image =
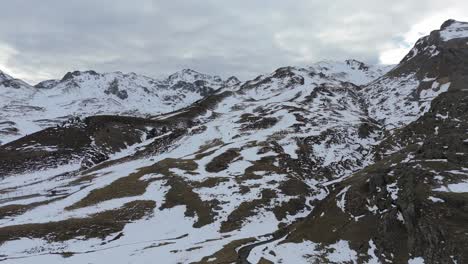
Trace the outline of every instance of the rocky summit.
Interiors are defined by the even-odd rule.
[[[226,79],[186,69],[162,79],[155,79],[133,73],[82,71],[69,72],[62,79],[45,81],[33,86],[0,72],[0,262],[11,263],[366,263],[468,263],[468,23],[448,19],[440,28],[421,38],[399,64],[390,66],[371,65],[355,60],[318,62],[307,67],[283,67],[252,80],[240,81],[235,77]]]

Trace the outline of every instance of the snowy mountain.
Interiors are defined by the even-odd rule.
[[[21,80],[12,77],[1,71],[0,72],[0,86],[1,92],[0,96],[2,104],[6,104],[27,99],[31,97],[35,93],[35,89],[25,82]]]
[[[0,146],[0,259],[9,263],[103,263],[145,263],[157,260],[164,263],[468,263],[466,215],[468,173],[466,169],[468,109],[468,70],[468,32],[466,23],[449,20],[438,30],[419,40],[412,51],[396,66],[373,66],[354,60],[339,62],[325,61],[306,67],[285,67],[242,83],[234,77],[224,80],[185,69],[161,81],[133,74],[82,72],[70,72],[61,80],[43,82],[31,88],[34,92],[24,99],[25,105],[36,105],[52,112],[68,111],[82,117],[69,120],[61,125],[50,127]],[[13,122],[21,119],[12,112],[9,116]],[[115,107],[111,102],[122,103],[121,109]]]
[[[7,92],[2,94],[0,120],[6,126],[0,127],[0,142],[5,143],[50,126],[60,124],[73,117],[80,116],[114,114],[138,116],[155,115],[180,109],[212,93],[219,88],[236,85],[239,81],[234,77],[224,81],[219,77],[202,74],[192,70],[183,70],[163,80],[158,80],[132,73],[126,74],[119,72],[101,74],[94,71],[76,71],[67,73],[61,80],[47,80],[32,87],[25,83],[5,75],[5,79],[2,83],[9,84]]]

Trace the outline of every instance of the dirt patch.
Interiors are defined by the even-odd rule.
[[[284,202],[279,206],[278,206],[273,209],[273,212],[278,221],[280,221],[285,218],[289,215],[294,215],[301,211],[305,209],[307,205],[305,204],[306,200],[303,196],[299,198],[293,198],[286,202]]]
[[[294,178],[291,178],[286,181],[282,182],[279,187],[282,193],[288,196],[298,196],[296,195],[304,196],[308,194],[310,194],[311,191],[309,186],[302,181]]]
[[[252,130],[267,129],[272,127],[278,123],[278,119],[273,117],[264,117],[259,120],[258,121],[243,125],[241,128],[242,131]]]
[[[198,228],[204,226],[213,222],[216,214],[213,210],[214,207],[218,205],[218,203],[216,200],[208,202],[209,201],[202,201],[197,193],[194,192],[191,186],[181,179],[177,177],[172,177],[168,179],[166,186],[170,186],[170,190],[167,192],[166,197],[165,203],[159,208],[162,210],[168,208],[172,208],[179,205],[186,205],[186,210],[185,215],[189,217],[195,217],[195,214],[198,218],[197,220],[192,227]]]
[[[193,160],[187,159],[176,159],[169,158],[162,160],[155,164],[155,172],[159,173],[166,176],[175,176],[173,172],[169,169],[177,169],[182,170],[187,172],[196,170],[198,168],[198,164]]]
[[[258,179],[260,179],[264,177],[262,175],[258,175],[254,172],[266,172],[271,174],[272,173],[282,173],[281,169],[274,165],[276,158],[275,156],[268,156],[264,157],[260,158],[262,159],[256,161],[252,161],[252,166],[248,167],[245,171],[244,175],[235,179],[237,180],[239,184],[247,180]]]
[[[229,182],[229,178],[225,177],[211,177],[201,182],[193,182],[191,183],[194,188],[213,188],[220,185],[221,183],[225,182]]]
[[[235,148],[230,148],[232,149],[229,149],[225,152],[214,158],[207,164],[206,165],[206,171],[208,172],[217,173],[215,172],[220,172],[228,168],[230,164],[240,157],[239,149]]]

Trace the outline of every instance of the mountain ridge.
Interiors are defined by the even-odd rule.
[[[239,79],[233,76],[223,81],[219,76],[212,76],[189,69],[184,69],[168,76],[167,78],[159,80],[133,73],[112,72],[108,73],[99,73],[93,70],[68,72],[59,80],[45,80],[33,86],[24,83],[19,90],[15,89],[11,91],[10,101],[5,99],[2,107],[5,111],[0,118],[6,125],[0,126],[0,135],[4,135],[0,140],[5,143],[48,126],[60,124],[76,115],[82,117],[99,114],[117,114],[143,116],[172,112],[203,98],[221,88],[235,90],[239,85],[243,85]],[[351,79],[360,85],[383,73],[387,67],[383,66],[369,66],[355,60],[349,60],[344,62],[332,61],[315,63],[308,70],[323,74],[329,74],[331,78]],[[19,116],[15,114],[22,110],[30,112],[24,116]],[[10,117],[9,109],[14,109]],[[355,65],[365,68],[355,68]]]

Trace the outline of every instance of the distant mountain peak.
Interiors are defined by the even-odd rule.
[[[5,73],[0,70],[0,81],[1,81],[8,78],[9,76],[5,74]]]
[[[86,71],[79,71],[67,72],[63,77],[61,80],[62,81],[66,81],[74,78],[75,77],[80,76],[84,74],[94,75],[96,76],[100,75],[95,71],[93,70],[90,70]]]
[[[0,86],[16,89],[27,88],[31,88],[31,86],[23,80],[17,79],[7,74],[0,70]]]
[[[229,77],[226,81],[226,85],[228,86],[231,86],[236,85],[241,83],[241,82],[237,77],[233,76]]]
[[[367,71],[369,68],[369,66],[363,62],[353,59],[344,60],[346,61],[344,62],[348,65],[358,67],[359,70],[363,70]]]
[[[184,68],[186,69],[181,69],[183,70],[179,71],[185,74],[200,74],[200,72],[193,70],[189,68]]]
[[[184,69],[182,70],[174,73],[170,75],[167,79],[170,83],[174,83],[179,81],[190,82],[194,82],[199,80],[210,81],[221,83],[223,80],[218,76],[214,75],[214,76],[202,73],[199,72],[191,69]]]

